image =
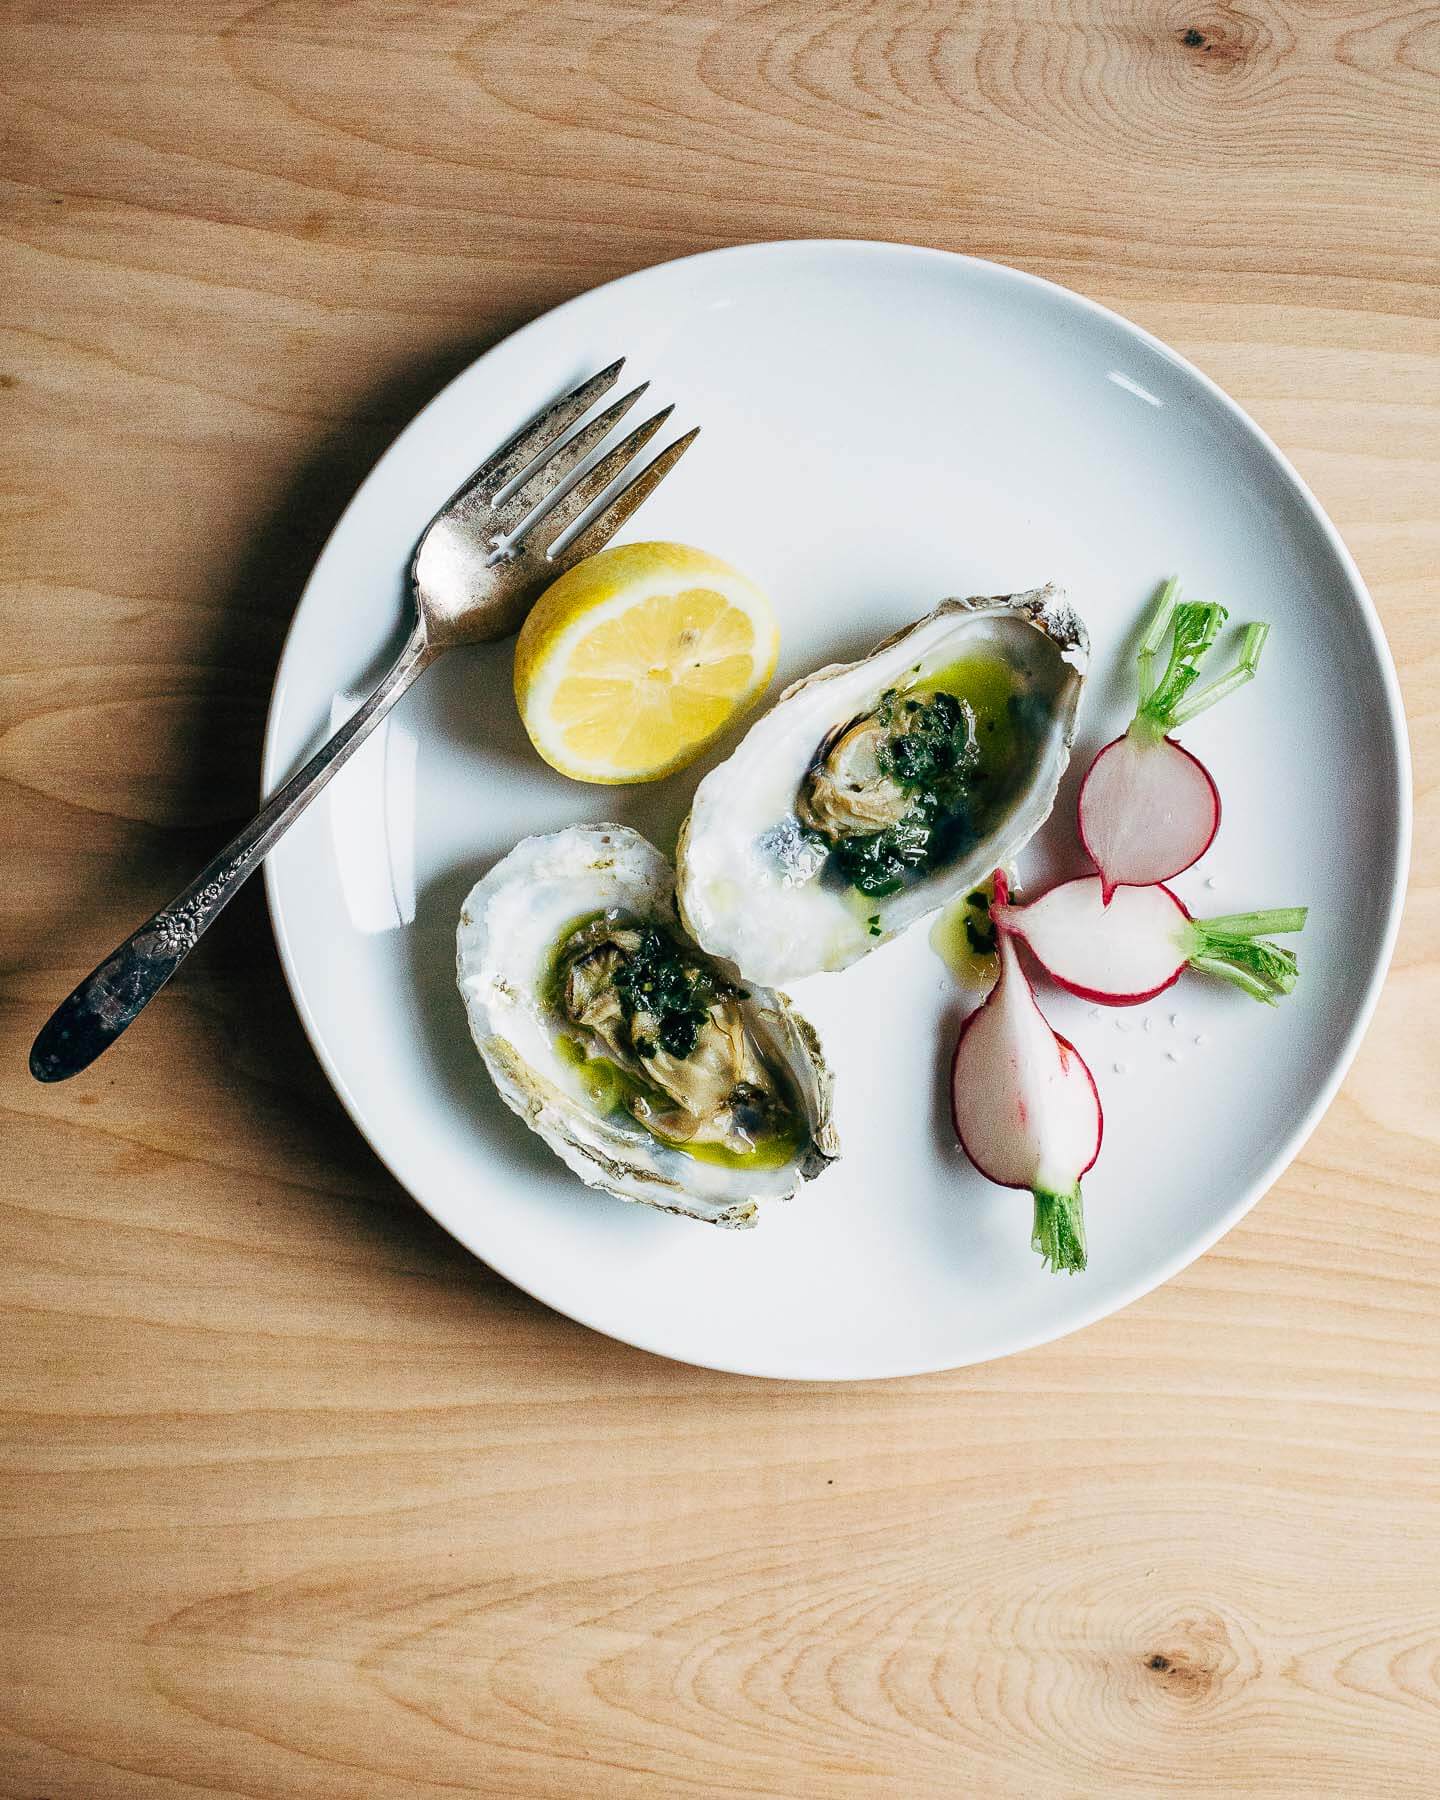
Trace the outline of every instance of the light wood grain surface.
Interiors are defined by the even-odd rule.
[[[0,48],[0,356],[3,1254],[0,1792],[16,1797],[825,1796],[1071,1800],[1077,1796],[1425,1797],[1440,1794],[1440,725],[1436,567],[1440,533],[1440,7],[1403,0],[870,0],[546,0],[545,4],[9,0]],[[596,1337],[524,1299],[449,1242],[374,1163],[317,1071],[284,994],[257,891],[249,892],[127,1042],[80,1082],[43,1091],[23,1071],[27,1043],[57,997],[198,864],[253,799],[262,714],[282,634],[309,563],[360,474],[417,406],[494,339],[557,301],[636,266],[720,243],[800,235],[875,235],[979,252],[1079,287],[1175,343],[1247,406],[1299,464],[1358,555],[1396,652],[1413,730],[1419,831],[1407,925],[1378,1020],[1340,1097],[1290,1173],[1236,1232],[1161,1292],[1065,1343],[961,1374],[850,1388],[769,1385],[674,1367]]]

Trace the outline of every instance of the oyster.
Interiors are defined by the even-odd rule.
[[[1018,595],[946,600],[929,616],[887,640],[859,662],[825,667],[786,690],[730,757],[700,782],[677,854],[679,911],[694,940],[756,981],[773,983],[846,966],[1012,859],[1050,813],[1069,753],[1088,656],[1088,634],[1058,589],[1049,586]]]
[[[583,1181],[623,1198],[731,1227],[753,1224],[757,1201],[788,1197],[839,1155],[831,1114],[830,1081],[814,1032],[782,995],[740,985],[685,937],[675,916],[673,871],[667,860],[637,832],[614,824],[576,827],[524,840],[474,887],[462,908],[457,937],[457,974],[473,1037],[502,1097]]]

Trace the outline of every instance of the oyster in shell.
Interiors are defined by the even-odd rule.
[[[1088,634],[1058,589],[1049,586],[1017,595],[950,600],[855,663],[828,666],[791,686],[747,734],[735,752],[700,783],[679,845],[677,890],[681,917],[696,942],[755,981],[773,983],[845,967],[1012,859],[1050,813],[1069,754],[1088,657]]]
[[[831,1114],[831,1083],[814,1032],[782,995],[741,985],[686,938],[676,917],[672,866],[647,840],[625,826],[579,826],[523,841],[478,883],[463,905],[457,935],[457,974],[473,1037],[502,1097],[583,1181],[620,1197],[727,1226],[752,1225],[758,1201],[787,1198],[839,1155]]]

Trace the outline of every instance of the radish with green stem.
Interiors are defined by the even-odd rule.
[[[999,1185],[1031,1191],[1034,1201],[1032,1245],[1052,1270],[1075,1273],[1086,1268],[1087,1254],[1080,1181],[1099,1155],[1103,1129],[1102,1109],[1092,1074],[1074,1046],[1054,1032],[1043,1016],[1017,956],[1011,933],[1002,926],[998,931],[999,977],[982,1005],[964,1022],[953,1058],[951,1081],[953,1121],[961,1145],[979,1172]],[[1008,890],[1005,874],[995,871],[993,913],[1006,911]]]
[[[1140,704],[1126,733],[1098,751],[1079,792],[1078,819],[1081,840],[1099,873],[1106,905],[1118,885],[1146,885],[1167,880],[1189,868],[1209,847],[1219,826],[1221,797],[1205,766],[1169,734],[1253,678],[1270,628],[1265,623],[1247,625],[1236,666],[1198,691],[1199,666],[1229,615],[1219,604],[1177,602],[1178,582],[1172,578],[1161,589],[1138,651]],[[1168,630],[1173,635],[1168,662],[1158,681],[1154,677],[1155,656]]]
[[[1195,920],[1175,893],[1163,885],[1121,886],[1107,904],[1100,877],[1087,877],[1063,883],[1026,905],[992,904],[991,917],[1002,934],[1022,937],[1057,984],[1091,1002],[1115,1006],[1139,1004],[1168,989],[1188,967],[1222,977],[1260,1001],[1273,1004],[1295,987],[1299,968],[1293,952],[1265,940],[1260,934],[1299,932],[1305,924],[1307,912],[1302,906]]]

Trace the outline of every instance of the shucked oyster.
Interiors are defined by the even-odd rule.
[[[462,910],[457,937],[457,976],[475,1041],[502,1097],[586,1183],[625,1198],[729,1226],[753,1224],[757,1201],[787,1197],[839,1155],[830,1113],[830,1082],[813,1031],[781,995],[741,986],[686,938],[676,919],[671,865],[642,837],[621,825],[579,826],[522,842],[473,889]]]
[[[1049,814],[1068,758],[1089,649],[1083,625],[1055,587],[1015,595],[951,600],[856,663],[830,666],[793,685],[698,788],[678,852],[678,900],[684,923],[698,943],[757,981],[776,982],[846,966],[1012,858]]]

